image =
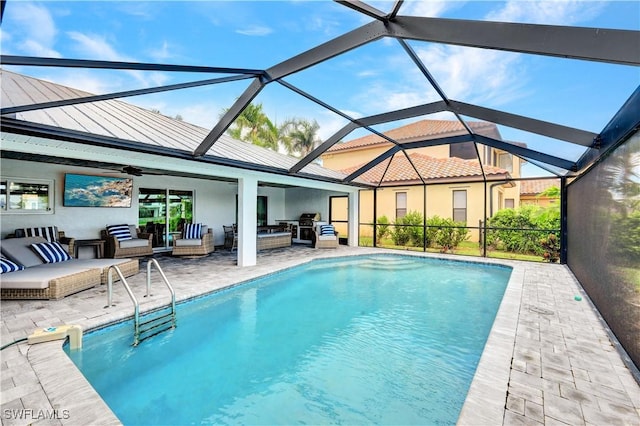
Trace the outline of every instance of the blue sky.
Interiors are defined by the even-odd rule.
[[[369,22],[369,18],[331,1],[195,1],[147,1],[55,1],[33,2],[8,0],[1,29],[2,54],[252,68],[264,69]],[[417,42],[410,43],[449,98],[599,133],[640,83],[640,72],[637,67],[622,66]],[[411,64],[405,52],[395,40],[385,39],[332,59],[318,66],[290,76],[286,80],[353,117],[365,116],[438,100],[436,93]],[[404,15],[640,30],[640,1],[601,2],[597,1],[511,2],[470,1],[406,1],[399,13]],[[14,71],[97,93],[104,93],[215,77],[220,75],[156,72],[10,67]],[[129,102],[173,116],[180,114],[185,120],[211,129],[224,108],[228,108],[249,83],[244,81],[207,87],[124,99]],[[257,98],[271,119],[280,122],[292,117],[315,119],[320,125],[320,137],[325,138],[347,123],[343,118],[322,108],[277,84],[269,84]],[[523,141],[533,148],[577,159],[583,148],[500,127],[503,139]],[[391,10],[392,2],[377,1],[369,3],[383,11]],[[454,118],[445,114],[429,118]]]

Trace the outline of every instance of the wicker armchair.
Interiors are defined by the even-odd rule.
[[[334,229],[333,225],[319,225],[314,228],[314,248],[337,248],[339,244],[338,232]]]
[[[75,238],[65,236],[65,232],[60,230],[55,226],[46,226],[44,227],[39,227],[15,229],[13,236],[17,238],[40,236],[51,242],[59,242],[71,256],[75,256]]]
[[[213,233],[212,229],[205,225],[200,225],[198,235],[191,235],[189,228],[191,225],[187,224],[185,227],[182,234],[177,236],[173,239],[173,243],[172,256],[198,257],[207,256],[215,250],[214,246]],[[200,238],[193,238],[198,236]]]
[[[112,258],[127,258],[147,256],[153,255],[153,234],[141,232],[135,225],[128,225],[131,238],[122,240],[108,231],[111,227],[101,230],[101,239],[105,240],[105,256]]]

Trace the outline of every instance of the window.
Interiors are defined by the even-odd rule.
[[[476,159],[478,158],[475,147],[473,142],[465,142],[461,143],[450,144],[450,152],[449,157],[455,157],[463,159]]]
[[[467,219],[467,190],[453,190],[453,220],[456,222],[462,222],[466,223]]]
[[[4,213],[28,213],[53,214],[53,180],[46,180],[15,178],[3,178],[0,182],[0,209]]]
[[[396,220],[405,216],[407,212],[407,193],[405,192],[397,192],[396,195]]]
[[[515,206],[515,200],[512,198],[509,198],[505,199],[505,208],[508,208],[513,209]]]
[[[494,162],[497,167],[507,170],[509,173],[513,172],[513,159],[511,154],[507,153],[496,153],[495,156],[495,160]]]
[[[257,196],[257,226],[267,226],[268,222],[267,196]]]

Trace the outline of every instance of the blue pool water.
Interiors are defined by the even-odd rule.
[[[178,306],[178,327],[132,347],[132,321],[87,334],[82,350],[66,352],[124,424],[338,424],[455,424],[511,273],[510,268],[396,255],[378,255],[362,257],[320,260],[185,303]]]

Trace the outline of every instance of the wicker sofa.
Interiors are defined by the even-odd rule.
[[[126,278],[139,272],[139,264],[137,259],[72,259],[50,263],[46,263],[31,249],[31,244],[47,242],[43,237],[6,238],[0,242],[0,249],[4,258],[8,259],[25,269],[2,273],[0,277],[0,299],[58,299],[66,296],[107,282],[109,268],[114,265],[118,266]]]
[[[153,255],[153,233],[142,233],[135,225],[127,225],[131,238],[122,240],[109,232],[108,228],[101,230],[101,239],[105,240],[105,256],[111,258],[129,258],[149,256]]]

